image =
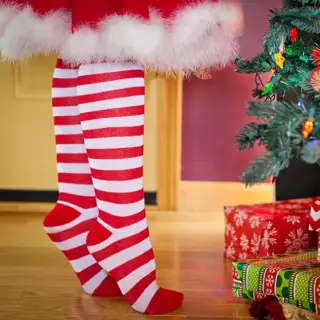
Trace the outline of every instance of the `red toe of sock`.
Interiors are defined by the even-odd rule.
[[[179,308],[183,302],[184,296],[183,294],[178,292],[166,289],[160,288],[151,300],[147,309],[145,312],[147,314],[163,314],[171,312]]]
[[[105,279],[98,288],[94,291],[93,295],[96,296],[115,297],[121,297],[123,296],[117,283],[110,277],[109,277]]]

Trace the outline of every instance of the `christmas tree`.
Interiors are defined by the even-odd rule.
[[[236,71],[240,73],[255,74],[256,86],[253,91],[253,100],[248,102],[247,111],[248,115],[253,117],[253,121],[244,126],[236,136],[239,150],[251,149],[258,145],[265,146],[265,153],[255,159],[246,169],[242,175],[242,179],[248,186],[265,181],[269,178],[276,178],[282,170],[288,167],[292,159],[299,158],[308,163],[320,163],[320,0],[292,0],[286,2],[283,8],[271,10],[269,18],[270,28],[264,39],[262,52],[250,61],[240,57],[235,60]],[[270,73],[270,78],[263,83],[260,75],[264,73]]]

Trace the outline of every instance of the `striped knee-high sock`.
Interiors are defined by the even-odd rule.
[[[156,278],[156,267],[153,250],[151,245],[145,212],[143,181],[143,143],[144,121],[144,71],[136,65],[92,64],[79,67],[77,93],[81,121],[99,212],[97,223],[90,231],[87,240],[88,249],[99,263],[117,282],[128,303],[137,311],[149,314],[160,314],[172,311],[179,307],[183,299],[183,294],[159,287]]]
[[[52,96],[57,155],[59,190],[59,200],[55,207],[46,217],[44,221],[44,228],[50,238],[69,260],[84,289],[88,294],[106,296],[117,296],[121,295],[118,285],[112,280],[91,255],[86,245],[87,234],[97,218],[98,211],[87,157],[77,104],[76,90],[78,70],[65,66],[62,61],[58,60],[54,74]]]

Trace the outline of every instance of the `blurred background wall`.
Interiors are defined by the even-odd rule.
[[[185,81],[183,87],[182,154],[182,181],[217,181],[234,182],[239,181],[239,175],[251,159],[262,151],[258,148],[248,152],[237,152],[233,139],[238,130],[248,121],[245,110],[246,101],[250,99],[252,91],[255,85],[254,76],[248,75],[241,75],[234,72],[234,66],[214,73],[211,80],[205,81],[195,78]],[[282,6],[282,0],[238,0],[243,5],[245,26],[243,36],[241,40],[241,56],[247,58],[255,56],[262,48],[263,37],[269,26],[267,18],[270,9]]]

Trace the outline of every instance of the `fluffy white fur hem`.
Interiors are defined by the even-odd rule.
[[[15,16],[6,27],[4,33],[0,39],[0,47],[3,59],[16,60],[21,59],[39,53],[60,53],[61,47],[71,33],[71,16],[68,12],[61,10],[50,12],[46,15],[39,17],[30,7],[26,7],[17,14]]]
[[[187,74],[196,70],[223,67],[236,57],[238,50],[238,39],[242,31],[243,18],[241,8],[233,4],[223,3],[211,3],[206,1],[179,9],[169,21],[164,19],[155,11],[151,11],[151,18],[147,21],[129,15],[108,17],[100,24],[98,29],[94,30],[84,26],[71,35],[70,31],[71,27],[70,18],[65,12],[54,12],[43,18],[35,17],[29,9],[25,10],[8,25],[4,36],[0,43],[3,55],[10,59],[16,59],[42,51],[58,53],[66,61],[76,65],[95,62],[125,62],[130,61],[138,63],[146,68],[161,72],[171,72],[182,71]],[[23,25],[29,26],[24,30]]]
[[[7,3],[1,4],[0,7],[0,37],[2,37],[4,35],[5,29],[10,22],[20,10],[19,6],[14,4],[10,4],[8,1]]]

